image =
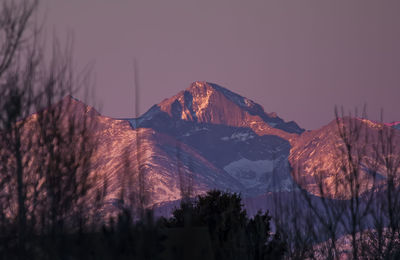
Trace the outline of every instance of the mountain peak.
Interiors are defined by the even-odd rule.
[[[264,129],[269,128],[273,128],[282,130],[288,133],[300,134],[304,131],[295,122],[285,122],[274,113],[269,114],[265,112],[262,106],[249,99],[244,97],[214,83],[203,81],[195,81],[186,89],[154,106],[138,120],[139,125],[143,122],[150,120],[156,115],[160,113],[166,113],[171,119],[189,121],[199,123],[220,124],[237,127],[256,128]]]
[[[223,124],[239,126],[243,120],[244,113],[249,112],[253,114],[263,113],[263,108],[254,102],[216,84],[203,81],[195,81],[188,88],[180,92],[173,97],[165,100],[159,104],[160,109],[174,118],[184,120],[205,123]]]

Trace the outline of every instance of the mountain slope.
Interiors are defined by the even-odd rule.
[[[224,190],[228,189],[239,192],[243,188],[240,183],[205,159],[190,147],[167,135],[148,128],[132,129],[128,121],[109,118],[96,114],[94,119],[95,123],[92,134],[97,141],[92,160],[93,169],[108,182],[108,199],[119,199],[121,190],[124,185],[124,181],[130,180],[134,185],[138,186],[138,171],[144,176],[146,193],[150,205],[167,201],[179,199],[181,195],[182,178],[191,181],[193,185],[192,190],[193,194],[199,194],[213,188]]]
[[[337,121],[335,120],[320,129],[303,133],[296,141],[291,150],[289,160],[293,168],[294,179],[304,188],[316,195],[321,195],[319,190],[322,183],[326,196],[337,197],[347,197],[350,195],[349,182],[346,178],[351,171],[348,165],[350,154],[354,165],[359,168],[360,187],[361,193],[370,189],[374,181],[374,175],[376,175],[375,181],[379,182],[386,178],[388,170],[385,165],[384,161],[387,154],[381,150],[383,146],[387,147],[391,146],[392,155],[398,156],[400,144],[400,133],[383,124],[364,119],[344,117]],[[339,129],[347,134],[348,142],[351,152],[349,153],[345,143],[340,136]]]
[[[243,186],[234,178],[208,161],[192,148],[177,140],[173,137],[149,128],[133,129],[128,121],[115,119],[102,116],[95,110],[71,96],[67,96],[59,102],[48,108],[27,118],[22,130],[24,143],[29,143],[29,147],[22,149],[27,151],[26,157],[31,159],[34,165],[40,165],[42,158],[35,153],[40,147],[39,143],[31,143],[27,139],[36,140],[44,130],[50,131],[47,138],[51,137],[52,132],[57,133],[63,139],[69,140],[73,143],[58,144],[55,151],[63,149],[60,155],[66,158],[72,153],[79,152],[82,142],[88,142],[87,147],[90,151],[90,169],[96,181],[96,186],[101,189],[103,185],[107,185],[107,192],[106,201],[119,201],[123,191],[129,190],[135,193],[139,192],[139,171],[143,177],[144,192],[147,198],[147,207],[166,201],[181,199],[182,188],[189,189],[192,195],[200,194],[210,189],[230,190],[237,192],[243,191]],[[32,173],[38,169],[30,167]],[[70,161],[74,164],[79,161]],[[96,195],[92,193],[92,198]]]

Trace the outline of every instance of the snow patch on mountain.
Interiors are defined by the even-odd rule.
[[[209,131],[209,130],[207,127],[203,127],[195,126],[194,129],[189,130],[189,131],[182,135],[183,137],[187,137],[197,133],[198,132],[205,131]]]
[[[255,136],[250,133],[246,132],[244,133],[234,133],[230,136],[225,136],[220,139],[223,141],[231,141],[229,140],[238,141],[242,141],[242,142],[246,141],[250,139],[253,139]]]
[[[232,162],[224,167],[223,169],[230,174],[230,175],[238,180],[247,188],[250,188],[264,183],[265,181],[266,175],[270,175],[272,173],[274,165],[274,160],[262,160],[252,161],[246,158],[242,158],[238,160],[233,162]]]

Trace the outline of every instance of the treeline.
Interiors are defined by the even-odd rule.
[[[286,246],[278,233],[271,234],[269,214],[260,212],[250,219],[241,205],[241,199],[239,195],[215,191],[211,191],[206,194],[190,201],[182,202],[180,207],[175,210],[171,218],[160,218],[155,220],[151,211],[146,211],[143,219],[134,221],[129,211],[124,211],[115,218],[111,218],[99,228],[92,229],[64,230],[64,232],[40,233],[32,233],[26,237],[22,249],[18,244],[18,239],[11,229],[3,229],[0,251],[1,256],[6,259],[140,259],[279,259],[283,257]]]

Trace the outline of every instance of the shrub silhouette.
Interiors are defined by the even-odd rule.
[[[216,190],[212,190],[192,201],[188,200],[181,203],[181,207],[177,209],[173,212],[173,217],[166,221],[165,225],[170,228],[190,229],[204,227],[208,231],[212,254],[217,259],[279,259],[285,251],[285,246],[278,233],[271,237],[270,218],[268,212],[264,213],[258,212],[253,218],[249,218],[246,211],[242,207],[240,194],[223,192]]]

